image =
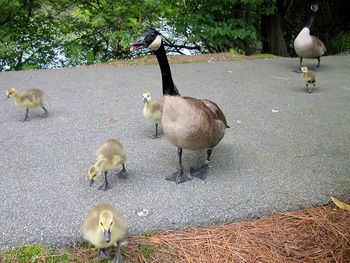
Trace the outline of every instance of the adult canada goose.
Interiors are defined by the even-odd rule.
[[[108,186],[107,175],[108,171],[121,164],[123,168],[118,174],[119,178],[127,179],[127,175],[125,167],[126,154],[124,149],[122,145],[118,140],[110,139],[101,144],[96,153],[96,163],[88,169],[88,173],[90,180],[90,186],[92,186],[96,179],[100,176],[103,170],[105,174],[105,182],[97,189],[104,191],[112,187]]]
[[[117,263],[121,263],[120,243],[124,238],[126,234],[127,230],[127,226],[125,221],[122,215],[118,212],[116,208],[110,204],[106,203],[99,203],[90,210],[82,225],[82,230],[84,239],[88,241],[98,248],[98,259],[102,260],[110,257],[110,247],[114,245],[117,241],[118,250],[112,262]]]
[[[29,108],[35,108],[40,106],[45,112],[41,117],[44,118],[48,116],[48,112],[44,106],[43,102],[43,98],[44,92],[38,89],[29,89],[24,91],[20,94],[19,95],[18,91],[13,88],[11,88],[6,91],[7,99],[12,96],[13,96],[16,104],[17,105],[21,107],[25,107],[26,109],[26,114],[24,120],[23,118],[23,122],[27,120],[28,118],[28,114]]]
[[[162,77],[163,95],[164,104],[161,122],[164,132],[167,138],[172,144],[178,148],[179,166],[178,171],[165,178],[179,183],[189,180],[194,176],[205,179],[206,173],[213,147],[217,145],[224,136],[225,130],[228,126],[224,115],[220,108],[213,102],[207,100],[188,97],[182,97],[178,91],[173,81],[169,64],[167,58],[162,39],[158,32],[153,29],[149,29],[136,41],[131,44],[130,50],[132,51],[138,48],[149,48],[153,50],[157,58],[160,68]],[[197,150],[207,149],[207,158],[203,166],[196,169],[191,168],[190,176],[185,173],[182,164],[182,149]]]
[[[301,69],[303,73],[302,75],[302,79],[303,79],[306,85],[306,88],[309,93],[311,93],[313,87],[316,87],[315,86],[317,78],[316,73],[316,72],[308,70],[309,69],[305,66],[301,68]],[[314,86],[309,88],[308,89],[308,84],[314,84],[312,85]]]
[[[155,134],[152,138],[157,138],[159,137],[158,130],[158,124],[160,124],[163,110],[163,104],[164,106],[163,100],[152,101],[150,92],[149,91],[142,93],[144,106],[143,109],[143,116],[146,118],[155,122],[156,129],[156,133]]]
[[[299,73],[301,68],[303,58],[313,59],[317,59],[318,61],[317,67],[316,67],[315,71],[318,71],[320,64],[320,57],[325,53],[326,49],[323,43],[320,39],[315,36],[310,35],[310,30],[311,26],[314,21],[314,15],[312,14],[308,23],[300,32],[296,38],[294,42],[294,48],[297,54],[300,58],[300,63],[298,71]],[[318,10],[318,6],[319,5],[315,4],[311,6],[311,10],[315,12]]]

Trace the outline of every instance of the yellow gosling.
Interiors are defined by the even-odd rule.
[[[309,93],[313,92],[312,91],[312,88],[315,87],[316,82],[317,78],[316,72],[309,70],[307,70],[309,69],[305,66],[301,68],[302,73],[303,71],[302,78],[306,84],[306,88],[308,92]],[[313,87],[308,88],[308,84],[313,84]]]
[[[44,118],[48,116],[48,112],[44,106],[43,101],[44,92],[38,89],[29,89],[24,91],[20,94],[13,88],[11,88],[6,91],[7,98],[12,97],[14,97],[15,102],[18,106],[26,108],[26,114],[24,119],[23,122],[27,120],[28,118],[28,114],[29,108],[33,108],[40,107],[46,112],[40,117]]]
[[[105,174],[105,182],[97,189],[105,191],[111,187],[108,185],[107,176],[108,171],[112,170],[117,166],[121,164],[123,168],[118,174],[119,178],[126,179],[127,175],[125,167],[126,154],[124,149],[121,143],[114,139],[110,139],[101,144],[96,153],[96,163],[88,168],[88,175],[90,179],[90,186],[92,186],[94,182],[98,179],[103,170]]]
[[[155,134],[152,138],[159,138],[158,127],[158,126],[161,122],[162,113],[163,111],[163,107],[164,103],[163,100],[152,101],[150,92],[149,91],[142,93],[144,106],[143,109],[143,116],[147,119],[151,120],[155,122],[156,129],[156,133]]]
[[[110,256],[111,247],[117,242],[117,252],[115,256],[112,261],[114,263],[121,263],[122,261],[120,250],[120,243],[125,237],[127,230],[127,226],[125,221],[122,215],[118,212],[116,208],[110,204],[106,203],[99,203],[90,210],[82,225],[83,238],[98,248],[98,259],[101,260],[111,257]]]

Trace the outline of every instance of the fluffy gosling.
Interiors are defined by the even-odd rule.
[[[158,128],[158,124],[160,124],[163,110],[163,104],[164,104],[163,100],[152,101],[150,92],[149,91],[142,93],[144,106],[143,109],[143,116],[147,119],[151,120],[155,122],[156,130],[155,135],[151,138],[159,138]]]
[[[14,97],[15,102],[18,106],[27,108],[26,109],[26,114],[24,119],[23,122],[27,120],[28,118],[28,114],[29,108],[33,108],[40,107],[44,110],[45,113],[40,117],[44,118],[48,116],[48,112],[44,106],[43,102],[43,98],[44,92],[38,89],[29,89],[24,91],[20,94],[13,88],[11,88],[6,91],[7,99],[10,97]]]
[[[301,68],[301,69],[303,73],[302,75],[302,79],[303,79],[306,85],[307,92],[310,93],[312,92],[312,88],[315,87],[316,82],[317,78],[316,72],[309,70],[307,70],[309,69],[305,66]],[[308,88],[308,84],[313,84],[313,87]]]
[[[120,243],[124,238],[126,234],[127,230],[127,226],[125,221],[122,215],[118,212],[116,208],[110,204],[106,203],[100,203],[93,207],[89,212],[83,223],[82,227],[83,235],[84,239],[88,241],[98,248],[98,259],[102,260],[110,257],[111,246],[112,247],[116,241],[117,243],[117,252],[115,256],[112,261],[114,263],[121,263],[122,261],[120,249]]]
[[[122,145],[118,140],[110,139],[101,144],[96,153],[96,163],[88,168],[88,175],[90,179],[90,186],[92,186],[94,182],[98,179],[103,170],[105,174],[105,179],[104,183],[97,189],[105,191],[111,188],[108,184],[107,175],[108,171],[112,170],[112,169],[121,164],[123,168],[118,174],[119,178],[126,179],[127,175],[125,167],[126,154],[124,149]]]

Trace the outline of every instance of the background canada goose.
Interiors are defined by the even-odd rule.
[[[326,49],[323,43],[320,39],[315,36],[310,35],[310,30],[311,26],[314,21],[314,14],[312,14],[310,18],[309,22],[300,32],[296,38],[294,42],[294,48],[297,54],[300,58],[300,62],[298,71],[296,72],[300,72],[302,62],[303,58],[313,59],[317,59],[319,61],[315,70],[318,71],[320,64],[320,57],[325,53]],[[311,10],[315,12],[318,10],[318,6],[319,5],[315,4],[311,6]]]
[[[118,165],[122,164],[123,168],[118,174],[119,178],[127,179],[127,175],[125,167],[126,154],[124,149],[121,143],[114,139],[110,139],[101,144],[96,153],[96,163],[89,168],[88,173],[90,180],[90,186],[92,186],[96,179],[100,176],[102,171],[106,172],[105,173],[105,182],[97,189],[104,191],[111,188],[108,184],[107,178],[107,174],[109,170],[111,170]]]
[[[88,241],[98,248],[98,258],[101,260],[109,257],[110,250],[109,248],[114,245],[115,242],[117,242],[118,250],[112,262],[121,263],[120,243],[124,238],[126,234],[127,228],[126,222],[122,216],[115,207],[110,204],[106,203],[100,203],[93,207],[89,212],[82,225],[83,237]]]
[[[142,93],[144,106],[143,109],[143,116],[146,118],[155,122],[156,130],[155,135],[151,138],[157,138],[159,137],[158,128],[158,124],[160,124],[163,110],[163,100],[152,101],[150,92],[149,91]]]
[[[18,91],[13,88],[11,88],[6,91],[7,98],[13,96],[16,104],[17,105],[21,107],[25,107],[26,109],[26,114],[24,120],[23,118],[23,122],[27,120],[28,118],[28,114],[29,108],[35,108],[40,106],[45,112],[41,117],[44,118],[48,116],[48,112],[44,106],[43,102],[43,98],[44,92],[38,89],[29,89],[24,91],[20,94],[19,95]]]
[[[149,48],[153,50],[157,58],[160,67],[162,79],[164,107],[161,121],[164,133],[169,141],[178,148],[179,164],[179,170],[165,179],[180,183],[189,180],[194,176],[204,179],[212,151],[212,148],[218,144],[224,136],[225,130],[228,127],[226,121],[224,114],[216,104],[208,100],[204,100],[187,97],[182,97],[174,85],[169,64],[167,58],[162,39],[158,32],[153,29],[149,29],[136,41],[131,44],[130,50],[132,51],[140,47]],[[198,150],[207,149],[207,158],[204,165],[196,169],[191,168],[191,175],[185,174],[182,164],[182,148],[192,150]]]
[[[316,73],[316,72],[308,70],[309,69],[305,66],[301,68],[301,69],[303,73],[302,75],[302,79],[303,79],[306,85],[306,88],[309,93],[311,93],[313,87],[316,87],[315,86],[317,78]],[[314,84],[312,85],[314,86],[309,88],[308,89],[308,84]]]

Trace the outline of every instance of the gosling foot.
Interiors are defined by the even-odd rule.
[[[110,256],[111,248],[99,248],[98,250],[97,257],[98,255],[98,260],[101,260],[99,261],[110,258]]]
[[[112,263],[122,263],[122,258],[120,250],[120,245],[118,245],[118,250],[116,254],[111,262]]]
[[[121,179],[127,179],[127,173],[125,169],[121,170],[118,174],[118,177]]]
[[[176,182],[177,184],[182,183],[187,181],[192,180],[192,177],[188,174],[184,172],[182,171],[184,170],[180,170],[176,172],[171,175],[166,177],[166,180],[168,180]]]
[[[43,114],[39,117],[43,118],[47,118],[48,116],[48,112],[47,112]]]
[[[106,184],[102,184],[98,189],[98,190],[107,191],[107,190],[113,188],[107,184],[106,186]]]
[[[196,168],[192,168],[191,166],[190,171],[190,175],[193,177],[197,177],[203,180],[205,180],[207,176],[208,164],[204,164],[203,166]]]

